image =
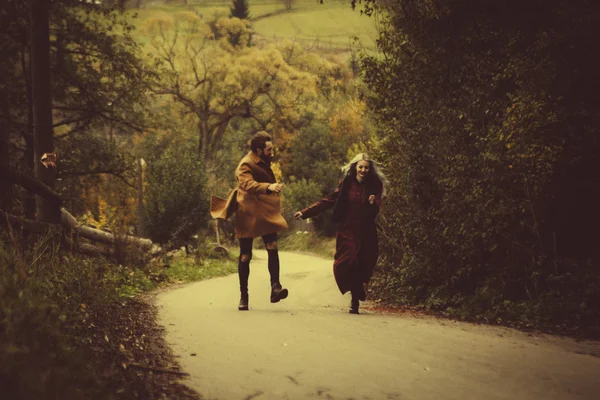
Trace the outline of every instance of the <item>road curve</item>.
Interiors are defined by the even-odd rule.
[[[600,344],[596,342],[580,342],[548,336],[532,336],[515,330],[424,318],[375,314],[367,311],[360,315],[347,314],[349,296],[341,296],[333,280],[331,260],[294,253],[281,252],[282,284],[290,289],[290,297],[277,304],[270,304],[266,252],[255,251],[250,277],[250,311],[238,312],[238,281],[236,275],[199,282],[168,291],[158,296],[159,322],[166,327],[166,338],[182,367],[191,376],[185,383],[210,400],[281,399],[409,399],[420,400],[435,399],[534,400],[600,399]]]

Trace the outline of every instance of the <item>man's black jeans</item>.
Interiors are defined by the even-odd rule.
[[[248,281],[250,270],[249,266],[252,258],[252,254],[253,238],[239,238],[240,248],[240,256],[238,264],[238,270],[240,286],[240,290],[243,294],[248,292]],[[270,275],[271,285],[279,282],[280,276],[280,265],[278,253],[278,249],[267,249],[268,255],[268,268]],[[277,233],[273,233],[262,236],[265,246],[269,243],[276,242],[277,238]],[[242,255],[247,255],[249,256],[247,261],[242,261]]]

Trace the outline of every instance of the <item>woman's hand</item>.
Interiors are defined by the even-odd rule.
[[[375,195],[370,195],[368,199],[368,200],[370,204],[374,204],[375,200]]]
[[[294,214],[294,218],[297,220],[301,219],[303,215],[302,212],[299,211]]]

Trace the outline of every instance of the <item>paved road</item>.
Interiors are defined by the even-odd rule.
[[[546,336],[538,337],[505,328],[490,327],[425,318],[384,315],[369,312],[359,315],[347,314],[348,296],[341,296],[333,282],[331,260],[304,255],[281,252],[282,283],[290,289],[290,297],[277,304],[270,304],[266,252],[256,251],[251,265],[250,288],[250,312],[237,312],[238,284],[236,275],[192,284],[161,294],[158,299],[160,321],[166,328],[166,337],[184,370],[192,376],[185,382],[208,399],[222,400],[265,399],[457,399],[511,400],[528,399],[558,400],[571,399],[600,399],[600,345]]]

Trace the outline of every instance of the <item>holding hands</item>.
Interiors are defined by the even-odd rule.
[[[373,205],[375,202],[376,195],[370,195],[368,198],[368,200],[369,204]],[[299,220],[303,217],[303,213],[300,211],[299,211],[294,214],[294,218],[297,220]]]

